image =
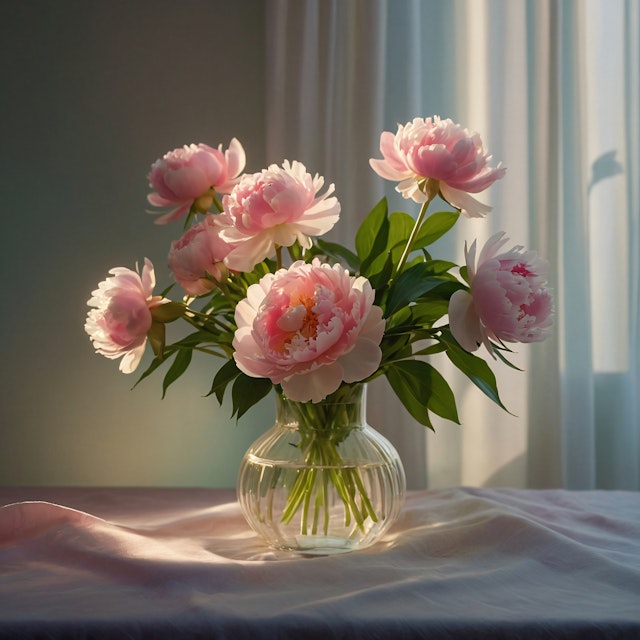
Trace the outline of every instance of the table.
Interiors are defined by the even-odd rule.
[[[382,542],[364,551],[329,557],[306,557],[266,549],[244,522],[233,491],[209,489],[113,488],[0,488],[0,538],[0,638],[217,638],[238,640],[268,638],[363,638],[400,640],[418,638],[640,638],[640,492],[491,489],[456,487],[409,493],[400,518]]]

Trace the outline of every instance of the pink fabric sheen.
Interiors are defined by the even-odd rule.
[[[0,637],[80,637],[185,638],[198,636],[241,640],[308,635],[316,637],[418,637],[455,638],[508,636],[513,637],[591,637],[595,631],[604,637],[636,638],[640,629],[640,495],[636,492],[453,488],[409,492],[400,517],[381,542],[362,552],[313,558],[267,549],[242,518],[234,490],[189,489],[29,488],[0,487],[0,536]]]
[[[270,378],[275,384],[281,384],[286,395],[293,400],[318,402],[336,390],[342,382],[354,382],[363,380],[375,371],[381,359],[380,343],[385,325],[381,309],[373,304],[374,293],[367,279],[351,277],[339,264],[332,267],[316,259],[310,264],[298,261],[289,268],[267,275],[249,288],[247,298],[238,304],[235,317],[238,328],[233,341],[234,357],[239,368],[249,376]]]
[[[384,159],[370,159],[370,165],[382,178],[399,182],[396,189],[406,198],[411,198],[417,202],[424,202],[427,197],[418,184],[428,179],[439,181],[441,196],[468,217],[481,217],[491,209],[467,194],[483,191],[504,175],[506,169],[500,166],[493,168],[487,166],[492,157],[485,153],[480,137],[448,119],[443,120],[435,116],[427,119],[418,118],[398,127],[397,133],[383,132],[380,138],[380,150]]]

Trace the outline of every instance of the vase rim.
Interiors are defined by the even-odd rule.
[[[357,403],[362,401],[364,403],[366,399],[367,383],[359,382],[348,385],[351,391],[351,395],[343,399],[335,399],[331,397],[348,387],[342,385],[333,393],[318,402],[308,401],[301,401],[293,400],[287,397],[284,392],[274,388],[275,393],[277,398],[287,403],[318,405],[341,405]]]

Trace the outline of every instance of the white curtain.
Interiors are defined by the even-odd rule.
[[[370,422],[386,434],[401,451],[411,488],[460,484],[545,487],[638,489],[640,452],[639,362],[640,244],[640,2],[631,0],[267,0],[267,153],[269,162],[298,159],[336,185],[343,215],[333,238],[352,245],[355,230],[372,205],[386,193],[393,208],[415,213],[413,204],[400,198],[369,169],[368,158],[378,155],[379,134],[417,116],[442,115],[480,132],[488,150],[508,167],[507,177],[481,196],[495,210],[484,220],[463,220],[437,247],[442,256],[462,261],[462,244],[477,237],[479,244],[496,231],[505,230],[513,242],[534,249],[550,261],[557,319],[553,337],[545,343],[519,346],[514,362],[526,370],[521,374],[498,364],[493,366],[508,414],[495,406],[442,359],[433,362],[454,386],[463,427],[439,421],[433,435],[408,418],[384,383],[373,385],[369,404]]]

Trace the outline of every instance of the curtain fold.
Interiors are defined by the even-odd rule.
[[[561,408],[558,418],[563,427],[563,483],[570,488],[593,488],[595,477],[594,459],[595,405],[593,382],[592,323],[591,314],[587,312],[591,305],[590,275],[593,267],[589,262],[589,227],[587,193],[587,155],[585,129],[587,123],[586,86],[586,74],[584,48],[585,13],[580,5],[574,6],[557,3],[554,16],[557,42],[551,75],[552,89],[558,100],[558,140],[555,152],[559,154],[559,172],[549,178],[560,182],[554,188],[558,196],[557,209],[560,214],[560,247],[555,261],[559,277],[557,296],[558,318],[558,330],[560,338]]]
[[[556,321],[554,336],[542,344],[516,346],[515,363],[526,371],[520,374],[493,362],[503,400],[513,414],[500,410],[445,362],[434,362],[455,389],[463,427],[436,420],[437,434],[428,434],[407,415],[383,381],[369,395],[371,422],[396,444],[404,461],[411,488],[460,484],[576,488],[640,488],[639,384],[640,250],[640,123],[640,8],[636,0],[403,0],[267,0],[267,152],[269,163],[297,159],[335,185],[343,213],[332,238],[352,245],[356,228],[374,203],[385,194],[392,208],[415,214],[414,208],[370,170],[367,159],[378,155],[379,134],[417,116],[442,115],[480,132],[488,150],[508,167],[507,176],[480,197],[495,208],[485,220],[463,220],[436,246],[442,255],[462,262],[464,241],[483,241],[498,230],[506,231],[512,242],[536,250],[550,261],[550,284],[555,293]]]

